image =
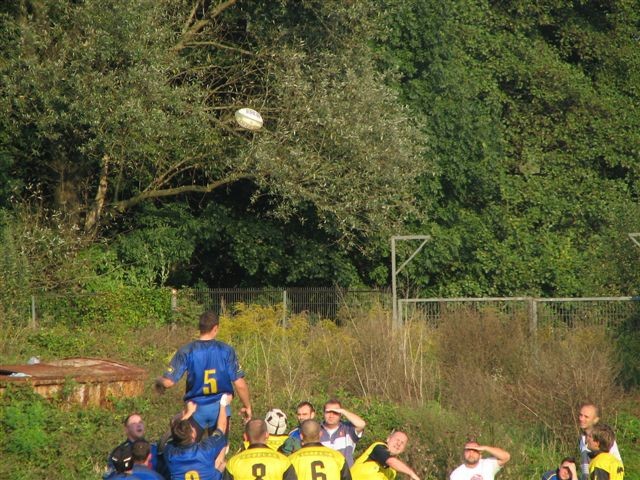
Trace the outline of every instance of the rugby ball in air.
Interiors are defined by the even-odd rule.
[[[270,435],[282,435],[286,433],[287,429],[287,419],[286,414],[279,409],[275,408],[266,413],[265,420],[267,425],[267,429]]]
[[[238,124],[243,128],[254,131],[259,130],[263,125],[263,119],[260,113],[250,108],[241,108],[235,112],[235,119]]]

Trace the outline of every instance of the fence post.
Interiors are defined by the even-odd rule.
[[[530,333],[535,336],[537,332],[538,317],[537,306],[537,298],[531,297],[529,301],[530,303],[529,307]]]
[[[283,291],[282,303],[283,301],[283,306],[282,323],[283,327],[286,326],[287,318],[287,291],[285,288]]]
[[[171,290],[171,308],[172,312],[175,312],[177,309],[177,299],[178,293],[177,289],[173,288]]]
[[[31,295],[31,317],[29,327],[35,329],[37,325],[36,322],[36,310],[35,295]]]

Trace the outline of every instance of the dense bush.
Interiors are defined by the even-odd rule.
[[[500,475],[503,480],[538,479],[543,470],[554,466],[562,456],[575,453],[576,428],[575,409],[580,401],[590,398],[603,406],[603,420],[614,425],[628,472],[638,471],[640,456],[637,445],[640,433],[636,397],[625,397],[615,382],[619,365],[606,331],[591,328],[539,331],[536,339],[522,325],[493,313],[466,312],[452,315],[435,328],[416,321],[394,331],[387,312],[376,310],[343,318],[341,328],[330,322],[312,321],[302,315],[289,318],[284,326],[279,308],[238,305],[222,317],[220,338],[235,346],[250,383],[255,416],[262,416],[271,407],[280,407],[289,415],[290,427],[295,422],[294,407],[303,398],[312,401],[321,417],[322,405],[331,395],[342,399],[345,407],[358,413],[369,423],[359,450],[396,428],[406,429],[412,439],[403,457],[426,479],[443,479],[460,461],[460,447],[468,436],[475,436],[483,443],[502,446],[511,452],[513,459]],[[16,476],[18,460],[28,459],[19,466],[23,478],[41,478],[44,472],[52,478],[98,478],[107,453],[122,438],[122,419],[133,410],[143,413],[151,440],[166,431],[168,418],[180,408],[183,384],[158,397],[152,393],[151,380],[141,398],[113,400],[107,409],[86,409],[65,405],[64,395],[50,403],[24,391],[3,395],[0,422],[0,446],[7,458],[0,467],[0,476]],[[67,355],[86,355],[118,359],[148,368],[150,379],[162,372],[176,348],[198,335],[194,317],[188,325],[150,325],[139,328],[112,328],[112,324],[98,325],[80,324],[70,336],[68,327],[42,328],[36,332],[13,330],[22,342],[0,335],[2,361],[38,354],[45,360]],[[234,416],[231,439],[233,452],[240,446],[239,420]],[[33,425],[28,432],[20,426]]]

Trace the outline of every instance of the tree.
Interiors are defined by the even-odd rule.
[[[254,196],[269,195],[274,213],[286,218],[313,207],[321,226],[345,244],[366,245],[366,239],[390,229],[412,209],[411,189],[415,175],[426,168],[416,153],[421,149],[409,118],[368,58],[365,30],[345,7],[334,8],[341,2],[249,2],[244,11],[233,0],[217,3],[206,1],[61,2],[44,0],[39,2],[24,1],[3,15],[3,28],[14,32],[13,41],[4,51],[15,48],[20,52],[2,66],[7,83],[2,90],[2,97],[15,99],[4,112],[16,126],[14,162],[19,166],[14,176],[40,185],[44,195],[61,208],[74,212],[87,232],[93,233],[99,224],[146,201],[207,194],[244,179],[255,186]],[[322,36],[328,47],[312,53],[306,49],[299,25],[294,33],[281,25],[255,24],[255,10],[311,25],[328,16],[341,19],[341,24],[324,23],[310,35]],[[232,119],[233,110],[244,104],[257,106],[266,116],[266,128],[257,135],[239,131]]]
[[[381,1],[390,23],[390,35],[381,38],[378,46],[385,64],[400,71],[397,86],[411,107],[425,114],[425,131],[431,140],[438,175],[423,178],[422,209],[428,215],[414,218],[413,229],[435,236],[422,264],[411,265],[407,280],[417,288],[436,295],[581,295],[629,293],[628,287],[635,282],[609,263],[622,258],[614,249],[638,217],[639,130],[638,85],[637,12],[628,3],[511,1],[495,3],[467,0],[445,4],[425,0],[418,2]],[[630,218],[622,228],[621,215]]]

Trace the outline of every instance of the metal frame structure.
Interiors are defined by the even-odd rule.
[[[392,294],[393,316],[393,326],[397,328],[401,324],[399,316],[399,306],[397,296],[397,274],[401,272],[404,268],[423,248],[432,237],[429,235],[410,235],[406,236],[391,236],[391,252],[392,274]],[[416,240],[422,240],[422,243],[418,246],[404,263],[398,268],[396,268],[396,242],[401,241],[414,241]]]

